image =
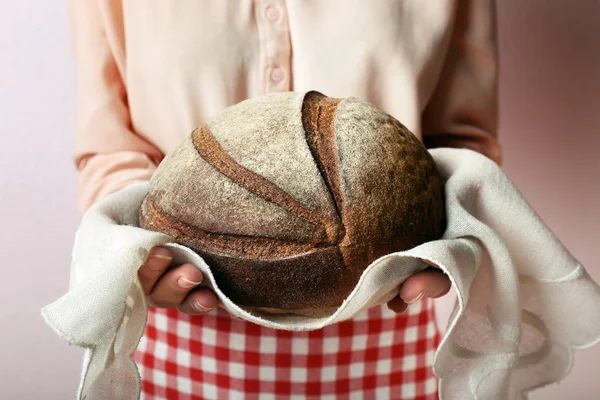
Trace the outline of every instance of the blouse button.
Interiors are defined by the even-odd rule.
[[[266,16],[268,20],[272,21],[276,21],[280,16],[280,11],[275,7],[271,5],[267,7],[266,12]]]
[[[284,79],[284,73],[283,68],[279,67],[274,67],[271,72],[270,75],[272,81],[277,82],[278,82]]]

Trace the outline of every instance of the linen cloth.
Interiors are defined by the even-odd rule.
[[[399,285],[409,276],[424,267],[420,259],[432,261],[448,274],[458,295],[458,302],[434,359],[434,372],[440,379],[440,399],[525,399],[528,391],[564,378],[572,365],[572,349],[588,347],[600,341],[600,288],[543,222],[500,168],[488,158],[469,150],[443,148],[430,150],[445,182],[448,225],[443,238],[379,258],[367,268],[352,293],[332,315],[319,318],[280,315],[252,314],[234,304],[218,290],[208,267],[199,256],[183,246],[172,244],[167,236],[137,228],[137,213],[148,186],[142,183],[125,188],[93,206],[83,218],[74,246],[72,286],[70,292],[41,311],[48,324],[68,342],[90,349],[83,373],[79,394],[80,398],[136,398],[139,393],[139,378],[131,355],[142,336],[146,315],[146,305],[136,274],[153,245],[165,245],[173,248],[178,262],[192,262],[206,275],[203,284],[214,289],[226,310],[236,317],[267,327],[291,330],[314,330],[349,318],[395,296]]]

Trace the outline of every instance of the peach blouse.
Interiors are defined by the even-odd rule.
[[[79,172],[78,209],[80,215],[94,202],[132,183],[149,179],[161,159],[198,125],[229,105],[269,92],[317,90],[330,97],[354,96],[372,103],[400,120],[430,147],[465,147],[481,152],[500,164],[501,153],[496,137],[497,115],[497,61],[495,7],[493,0],[286,0],[185,0],[169,1],[69,0],[77,75],[77,97],[78,113],[74,157]]]

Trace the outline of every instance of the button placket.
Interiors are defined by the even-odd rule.
[[[286,91],[290,90],[290,65],[291,51],[289,35],[289,29],[286,16],[285,6],[282,0],[258,0],[255,2],[259,34],[261,40],[263,92]]]

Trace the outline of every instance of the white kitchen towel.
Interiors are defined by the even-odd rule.
[[[500,168],[490,160],[472,151],[459,149],[437,149],[431,151],[445,182],[448,225],[442,239],[379,258],[366,269],[356,287],[339,309],[330,315],[317,318],[295,316],[260,314],[239,307],[222,294],[216,285],[209,266],[193,251],[173,243],[168,236],[138,228],[138,209],[148,189],[148,184],[132,185],[96,204],[85,214],[77,233],[73,253],[71,286],[68,293],[42,310],[46,322],[66,341],[87,349],[78,397],[90,400],[112,398],[137,399],[140,391],[139,375],[131,357],[145,329],[147,307],[137,277],[137,270],[144,262],[150,249],[157,245],[170,246],[176,254],[175,261],[194,263],[205,275],[204,285],[214,289],[224,306],[232,315],[268,327],[292,330],[312,330],[349,318],[361,310],[386,301],[397,294],[399,285],[410,275],[425,267],[420,259],[431,260],[447,273],[458,296],[458,301],[434,361],[434,371],[440,379],[441,399],[525,399],[528,391],[563,379],[571,370],[573,349],[588,347],[600,341],[600,288],[547,227]]]

